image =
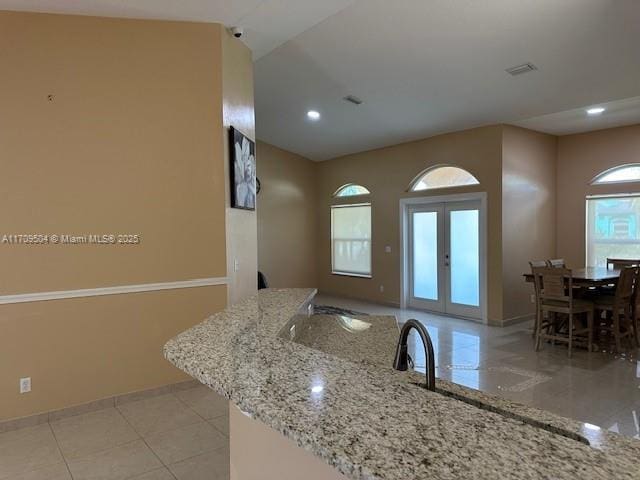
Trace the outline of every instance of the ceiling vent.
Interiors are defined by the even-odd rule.
[[[364,102],[361,99],[353,95],[349,95],[343,98],[344,101],[351,103],[355,105],[360,105]]]
[[[527,63],[520,65],[505,69],[507,70],[505,71],[513,76],[515,76],[527,73],[533,71],[537,70],[537,68],[534,64],[530,63]]]

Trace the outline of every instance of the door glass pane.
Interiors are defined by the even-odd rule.
[[[413,218],[413,297],[432,300],[438,300],[438,274],[437,251],[437,212],[415,212]]]
[[[460,210],[450,212],[450,252],[451,302],[466,305],[479,306],[479,210]]]

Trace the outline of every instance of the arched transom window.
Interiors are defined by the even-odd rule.
[[[346,184],[338,189],[334,194],[334,197],[346,197],[353,196],[370,194],[370,191],[365,187],[361,185],[357,184]]]
[[[616,167],[607,170],[601,173],[594,178],[591,183],[595,185],[598,184],[623,183],[628,182],[640,182],[640,164],[636,163],[637,164],[629,164]]]
[[[476,185],[480,183],[472,174],[462,168],[451,166],[436,166],[428,169],[420,173],[411,184],[410,191],[421,191],[430,189],[443,188],[471,185]]]

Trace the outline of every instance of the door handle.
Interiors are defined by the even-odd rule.
[[[449,258],[449,254],[447,254],[449,253],[445,254],[445,260],[444,264],[445,266],[449,266],[450,265]]]

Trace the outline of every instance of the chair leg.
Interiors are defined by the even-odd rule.
[[[536,302],[536,311],[534,319],[534,324],[532,334],[532,338],[536,338],[538,326],[540,324],[541,320],[541,314],[540,309],[538,304]]]
[[[593,311],[589,311],[588,313],[587,311],[587,318],[588,340],[588,352],[592,352],[593,348],[592,349],[593,341],[593,319],[594,313]]]
[[[568,318],[568,357],[571,358],[572,354],[572,350],[573,328],[573,313],[569,313]]]
[[[636,337],[635,330],[633,322],[633,318],[631,312],[627,312],[625,316],[625,326],[626,330],[625,335],[629,336],[629,342],[630,348],[634,348],[636,345]]]
[[[625,309],[625,335],[629,337],[629,344],[630,348],[634,348],[636,346],[636,342],[635,319],[632,307],[630,306]]]
[[[613,322],[612,320],[613,331],[615,342],[616,348],[616,352],[619,353],[621,352],[621,345],[620,330],[619,313],[614,311],[613,316]]]
[[[541,339],[542,319],[542,312],[540,309],[540,317],[536,323],[536,326],[534,334],[535,334],[535,352],[539,351],[541,343]]]
[[[638,333],[638,315],[634,314],[633,319],[633,325],[634,335],[635,345],[636,347],[640,347],[640,337]]]
[[[594,334],[593,332],[594,337],[594,341],[599,344],[600,342],[601,344],[601,337],[600,339],[601,334],[602,314],[603,313],[600,309],[595,309],[594,312]]]

